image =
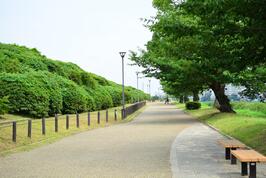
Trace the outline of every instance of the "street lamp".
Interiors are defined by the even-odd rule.
[[[124,58],[126,54],[126,52],[119,52],[120,55],[122,59],[122,119],[126,118],[125,117],[125,102],[124,87]]]
[[[151,97],[151,79],[147,80],[149,81],[149,89],[150,99]]]
[[[140,76],[138,76],[140,72],[136,72],[137,78],[137,89],[139,89],[138,81],[139,77]],[[139,101],[139,93],[138,95],[138,103]]]
[[[139,73],[141,72],[136,72],[137,80],[137,89],[139,89],[138,85]]]

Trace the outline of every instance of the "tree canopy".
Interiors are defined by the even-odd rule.
[[[225,93],[225,85],[230,83],[244,86],[250,91],[257,93],[265,91],[266,51],[265,47],[266,41],[266,1],[252,0],[189,0],[185,1],[163,0],[154,0],[153,4],[157,11],[156,17],[144,20],[146,26],[153,34],[152,38],[146,45],[146,49],[140,50],[140,52],[131,52],[131,59],[137,64],[145,68],[144,74],[160,79],[163,86],[166,92],[177,96],[183,94],[196,93],[208,88],[212,89],[219,104],[219,110],[222,112],[233,112],[230,102]]]

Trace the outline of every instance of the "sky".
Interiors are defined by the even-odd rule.
[[[144,48],[146,43],[151,39],[152,34],[148,29],[144,27],[141,18],[148,18],[155,15],[156,11],[152,6],[152,0],[114,0],[110,1],[74,0],[0,0],[0,19],[1,23],[0,32],[0,42],[22,45],[32,48],[36,48],[43,54],[49,58],[68,62],[72,62],[78,65],[85,70],[102,76],[108,79],[121,84],[121,58],[118,52],[131,50],[135,51],[139,48]],[[133,63],[125,56],[125,85],[137,87],[136,71],[141,71],[140,67],[128,65]],[[151,79],[151,93],[154,94],[162,93],[159,81],[155,79]],[[143,78],[139,80],[139,88],[148,93],[148,78]]]

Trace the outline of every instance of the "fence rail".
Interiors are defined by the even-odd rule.
[[[125,110],[122,109],[121,112],[122,112],[121,116],[122,114],[123,118],[124,119],[129,115],[133,113],[139,109],[146,105],[146,101],[142,101],[144,102],[139,102],[134,104],[130,106],[125,108]]]

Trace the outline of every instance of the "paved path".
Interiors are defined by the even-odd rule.
[[[229,161],[224,159],[224,149],[220,147],[217,143],[217,139],[225,139],[222,135],[217,132],[209,127],[200,123],[195,123],[195,124],[179,133],[172,145],[171,154],[171,162],[173,174],[173,178],[245,178],[249,176],[241,176],[240,173],[241,168],[239,163],[236,165],[231,165]],[[261,164],[257,164],[257,178],[266,178],[266,165]]]
[[[0,158],[0,178],[26,177],[35,178],[48,178],[52,177],[61,178],[84,178],[88,177],[93,178],[163,178],[237,178],[241,177],[239,164],[232,166],[229,162],[224,160],[224,150],[217,145],[217,139],[222,138],[220,134],[178,110],[173,105],[151,104],[147,109],[132,122],[94,130],[82,133],[65,138],[55,143],[35,149],[31,151],[14,154],[9,156]],[[259,178],[266,177],[265,165],[258,167]]]
[[[55,143],[26,152],[14,154],[0,159],[0,178],[27,177],[45,177],[43,178],[56,177],[72,178],[79,177],[112,177],[116,178],[135,177],[142,177],[149,178],[164,177],[169,178],[172,176],[170,164],[170,153],[171,145],[178,133],[189,126],[196,121],[175,108],[176,106],[159,104],[152,104],[140,115],[132,122],[86,132],[65,138]]]

